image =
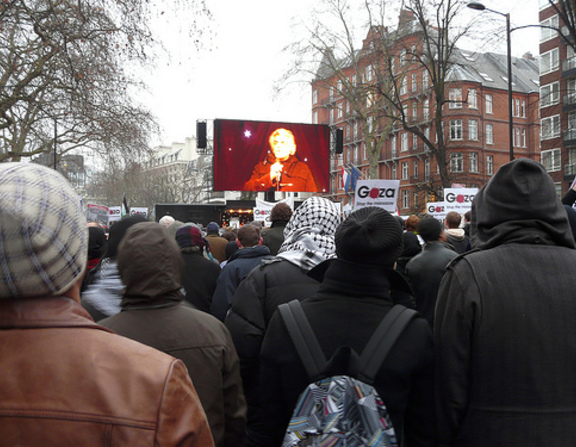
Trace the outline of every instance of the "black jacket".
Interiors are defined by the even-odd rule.
[[[335,260],[331,262],[318,291],[314,296],[302,302],[302,307],[327,358],[331,357],[340,346],[348,346],[360,354],[380,322],[394,305],[390,294],[395,286],[405,292],[410,289],[402,277],[393,271]],[[418,317],[409,324],[394,346],[376,377],[375,387],[386,405],[397,433],[405,433],[405,443],[406,447],[435,445],[434,390],[434,374],[432,336],[429,326],[423,318]],[[262,348],[261,380],[262,384],[263,423],[254,444],[264,446],[279,446],[299,395],[309,383],[309,379],[292,343],[282,319],[277,312],[270,323]],[[332,374],[346,373],[335,369]]]
[[[438,296],[434,330],[436,352],[439,437],[441,446],[492,447],[573,446],[576,438],[576,390],[574,376],[576,369],[576,328],[574,324],[576,279],[574,272],[576,254],[574,240],[569,228],[566,213],[556,195],[554,184],[545,169],[537,162],[520,159],[504,165],[476,196],[473,203],[471,225],[472,245],[476,250],[454,260],[444,277]]]
[[[204,258],[201,252],[182,252],[182,256],[184,263],[182,270],[182,285],[186,292],[186,300],[199,310],[209,312],[212,299],[221,270],[219,265],[215,262]]]
[[[270,255],[268,247],[262,245],[253,247],[240,249],[234,253],[232,255],[220,273],[214,293],[210,309],[210,313],[222,321],[224,321],[236,290],[241,281],[248,275],[253,268],[260,264],[263,258]]]
[[[424,247],[423,251],[409,261],[406,267],[406,275],[412,286],[416,302],[416,308],[420,313],[429,323],[432,329],[437,295],[439,287],[447,266],[450,261],[455,258],[458,254],[445,246],[442,242],[428,242]]]
[[[286,260],[275,258],[271,260],[264,260],[257,268],[253,269],[237,289],[233,299],[231,308],[225,320],[226,325],[230,331],[240,359],[243,384],[248,406],[248,425],[247,430],[250,438],[255,423],[261,420],[259,376],[261,346],[269,321],[279,305],[295,299],[303,300],[313,295],[318,288],[319,284],[316,280],[311,278],[297,266]]]

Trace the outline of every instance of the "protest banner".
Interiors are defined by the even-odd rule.
[[[384,209],[394,214],[397,208],[398,194],[400,182],[399,180],[358,180],[355,195],[355,209],[370,206],[376,206]]]

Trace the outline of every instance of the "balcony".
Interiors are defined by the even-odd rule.
[[[574,92],[563,95],[562,100],[562,110],[565,114],[566,113],[575,109],[576,109],[576,93],[575,94]]]
[[[563,172],[563,177],[564,181],[568,181],[572,182],[576,176],[576,163],[571,163],[573,164],[568,164],[564,165]]]
[[[563,132],[563,142],[565,146],[575,146],[576,144],[576,129],[569,129]]]
[[[570,58],[563,61],[562,62],[562,75],[564,78],[568,78],[573,77],[576,73],[576,56]]]

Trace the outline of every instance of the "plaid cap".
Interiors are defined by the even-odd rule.
[[[186,225],[177,230],[175,238],[180,248],[183,248],[191,246],[197,246],[203,248],[206,244],[205,240],[203,239],[200,231],[196,226]]]
[[[62,294],[72,286],[84,272],[87,262],[87,252],[88,232],[79,197],[64,177],[52,169],[33,163],[0,163],[0,298],[27,297]]]

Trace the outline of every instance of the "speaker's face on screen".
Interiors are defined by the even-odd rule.
[[[294,135],[289,130],[283,129],[276,129],[271,135],[269,141],[273,152],[277,160],[284,161],[288,159],[290,155],[293,155],[296,151],[296,145],[294,139]]]

